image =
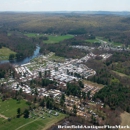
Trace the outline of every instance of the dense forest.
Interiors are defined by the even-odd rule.
[[[128,112],[130,112],[130,99],[129,101],[130,95],[130,88],[129,83],[130,85],[129,68],[129,52],[125,52],[121,53],[119,52],[115,52],[112,57],[111,57],[105,61],[91,60],[88,62],[87,63],[88,66],[96,70],[96,75],[92,77],[90,77],[87,79],[100,84],[104,84],[105,86],[105,87],[95,94],[93,100],[100,99],[105,103],[108,104],[111,108],[112,109],[116,109],[119,107]],[[96,67],[95,65],[96,63]],[[126,74],[128,75],[125,75]]]
[[[5,47],[9,48],[15,52],[17,53],[15,54],[10,55],[10,60],[16,59],[20,60],[18,59],[22,59],[28,56],[31,56],[33,53],[36,47],[36,43],[32,41],[33,40],[28,38],[15,35],[7,36],[8,35],[4,33],[0,33],[0,45],[1,47]]]
[[[10,30],[14,31],[15,30],[25,32],[47,33],[64,34],[71,34],[78,35],[89,34],[93,34],[97,36],[100,36],[105,37],[116,42],[120,42],[127,45],[129,44],[130,27],[129,24],[129,16],[108,15],[101,15],[77,14],[55,14],[51,13],[47,14],[43,13],[39,14],[31,13],[23,13],[19,14],[15,13],[1,13],[0,16],[0,22],[1,30]]]
[[[16,73],[13,66],[11,64],[5,63],[6,64],[1,64],[0,67],[0,79],[3,78],[10,78],[8,77],[12,78],[15,78],[16,74]]]
[[[129,16],[109,15],[100,15],[92,14],[94,15],[86,14],[75,13],[73,14],[69,14],[63,13],[65,14],[47,13],[37,13],[39,14],[31,13],[0,13],[0,47],[5,46],[16,52],[16,55],[12,55],[10,56],[10,60],[15,59],[21,59],[25,57],[30,56],[32,55],[35,48],[36,44],[40,44],[41,48],[40,52],[45,54],[46,53],[50,51],[56,52],[56,56],[57,55],[68,58],[79,58],[87,54],[83,51],[78,50],[73,48],[70,48],[71,45],[80,45],[97,46],[97,44],[93,43],[91,44],[85,41],[85,40],[90,38],[93,39],[97,36],[101,36],[110,41],[121,43],[127,47],[129,46],[130,37],[128,36],[130,35]],[[51,44],[49,45],[43,44],[43,40],[47,40],[48,38],[49,37],[42,36],[37,38],[35,37],[28,37],[24,35],[26,33],[51,34],[57,34],[59,35],[70,34],[74,35],[74,38],[67,40],[65,40],[56,45],[56,46]],[[10,34],[11,31],[11,36]],[[99,43],[98,46],[100,45]]]

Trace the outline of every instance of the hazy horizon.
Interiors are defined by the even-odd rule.
[[[17,12],[44,12],[61,11],[104,11],[119,12],[130,11],[130,0],[111,0],[107,1],[101,0],[79,0],[81,1],[73,0],[68,0],[70,1],[62,0],[27,0],[0,0],[0,12],[10,11]]]

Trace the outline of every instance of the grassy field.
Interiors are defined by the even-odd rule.
[[[122,77],[125,77],[130,78],[130,76],[127,75],[116,71],[111,71],[117,74]]]
[[[101,88],[105,87],[101,84],[98,84],[87,80],[83,80],[83,83],[86,84],[97,87]]]
[[[71,35],[61,35],[63,36],[57,35],[48,35],[46,36],[50,39],[42,42],[52,44],[57,43],[58,43],[64,40],[73,38],[75,36]]]
[[[65,61],[65,58],[63,57],[56,56],[55,54],[53,55],[50,57],[49,56],[49,60],[58,61],[56,62],[61,62]]]
[[[124,126],[129,125],[130,127],[130,114],[126,112],[125,112],[121,114],[121,126]],[[129,130],[127,129],[118,129],[121,130]]]
[[[63,36],[57,35],[47,35],[35,33],[25,33],[24,35],[28,37],[37,37],[44,36],[48,37],[48,40],[43,40],[44,43],[48,43],[53,44],[54,43],[58,43],[66,39],[69,39],[75,37],[72,35],[61,35]]]
[[[12,54],[17,54],[15,52],[10,50],[9,48],[3,47],[0,49],[0,60],[8,60],[9,59],[9,55]]]
[[[95,39],[90,39],[89,40],[85,40],[85,41],[90,43],[101,42],[99,40]]]
[[[36,117],[35,115],[35,119],[31,118],[26,119],[22,117],[13,119],[11,121],[7,121],[5,122],[4,120],[4,123],[0,123],[0,129],[3,130],[10,130],[8,129],[13,130],[45,130],[50,127],[54,124],[61,120],[65,118],[66,116],[65,114],[59,113],[59,115],[57,116],[52,115],[48,116],[48,114],[44,114],[45,119],[44,117],[44,119],[40,117]]]
[[[116,42],[110,42],[109,40],[102,37],[96,37],[97,42],[98,41],[102,40],[108,42],[115,47],[120,46],[122,46],[122,43]]]
[[[4,101],[0,100],[0,130],[32,130],[45,130],[54,124],[63,119],[68,115],[63,114],[58,112],[58,115],[53,115],[57,112],[53,110],[50,114],[49,111],[51,110],[41,110],[35,111],[37,110],[31,111],[30,110],[30,114],[31,118],[26,118],[28,119],[23,118],[23,116],[19,117],[21,118],[16,118],[17,110],[17,108],[20,108],[24,110],[24,108],[27,108],[28,106],[24,100],[21,100],[20,103],[18,101],[11,99]],[[7,117],[12,117],[11,121],[9,121],[8,122]]]
[[[28,37],[36,37],[43,36],[43,34],[33,33],[25,33],[24,35]]]
[[[116,46],[114,47],[121,46],[122,46],[122,43],[116,42],[112,42],[112,45]]]
[[[12,99],[6,100],[2,102],[1,98],[0,100],[0,114],[1,114],[7,117],[12,117],[17,115],[17,108],[22,108],[20,109],[28,108],[28,104],[27,106],[26,101],[22,100],[19,102],[15,100]]]

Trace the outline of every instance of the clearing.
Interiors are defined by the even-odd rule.
[[[43,36],[43,34],[35,33],[24,33],[25,36],[30,37],[36,37]]]
[[[0,114],[6,117],[13,117],[17,115],[17,110],[18,108],[25,109],[23,108],[28,108],[28,105],[27,105],[25,100],[21,100],[20,102],[16,100],[12,99],[10,99],[3,101],[0,99]]]
[[[47,36],[49,40],[45,40],[42,42],[50,44],[58,43],[67,39],[70,39],[74,37],[73,35],[47,35]]]
[[[130,114],[126,112],[125,112],[121,114],[121,126],[125,126],[129,125],[130,127]],[[118,129],[121,130],[129,130],[127,129]]]
[[[41,110],[39,109],[31,111],[30,112],[29,116],[31,117],[26,119],[22,117],[24,116],[19,117],[21,118],[16,118],[17,113],[17,109],[20,108],[22,112],[25,108],[28,108],[28,106],[25,100],[21,100],[20,102],[16,101],[18,100],[10,99],[3,101],[0,98],[0,130],[30,130],[45,130],[50,127],[54,124],[65,118],[68,115],[60,113],[54,110],[42,109]],[[9,121],[6,119],[9,117],[11,117],[11,120]],[[57,115],[55,114],[58,113]]]
[[[87,80],[83,80],[83,83],[86,84],[91,85],[89,86],[94,86],[99,88],[103,88],[104,86],[105,85],[95,83]]]
[[[91,43],[97,43],[95,42],[100,43],[100,41],[96,39],[89,39],[84,41]]]
[[[8,60],[9,59],[9,55],[12,54],[16,54],[16,53],[8,48],[4,47],[3,46],[0,50],[0,60]]]
[[[122,77],[125,77],[130,78],[130,76],[127,75],[116,71],[111,71],[118,75]]]

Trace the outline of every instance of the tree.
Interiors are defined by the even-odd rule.
[[[82,98],[85,99],[86,99],[86,93],[84,92],[82,92]]]
[[[90,98],[91,91],[88,91],[87,96],[89,100]]]
[[[14,60],[15,56],[14,54],[10,54],[9,56],[9,60]]]
[[[21,109],[19,107],[17,110],[17,117],[19,118],[21,113]]]
[[[82,81],[78,81],[80,87],[83,88],[84,88],[84,83],[83,85]]]
[[[76,117],[77,111],[76,105],[73,105],[73,112]]]
[[[39,78],[43,77],[42,76],[42,73],[40,71],[39,73]]]
[[[24,111],[24,118],[28,118],[29,116],[29,112],[26,108]]]
[[[60,100],[60,105],[63,106],[65,101],[65,95],[63,93]]]
[[[44,107],[45,106],[45,102],[43,98],[41,102],[40,101],[40,106]]]

